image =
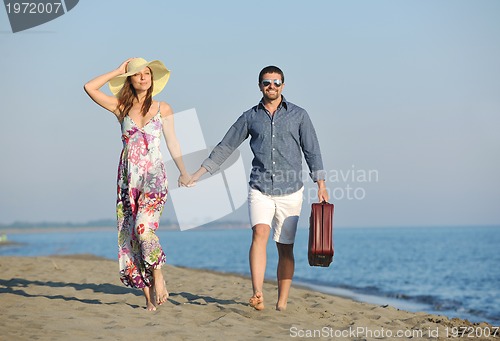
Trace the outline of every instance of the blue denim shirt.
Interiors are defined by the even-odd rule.
[[[212,174],[218,171],[221,165],[242,142],[250,136],[250,146],[254,156],[249,184],[253,188],[269,195],[287,195],[295,192],[303,186],[302,163],[302,151],[310,171],[309,175],[314,182],[325,179],[326,172],[324,171],[320,149],[315,130],[306,110],[287,101],[282,96],[282,101],[275,113],[271,115],[265,108],[262,101],[257,105],[242,114],[230,128],[222,140],[213,150],[207,159],[201,165]]]

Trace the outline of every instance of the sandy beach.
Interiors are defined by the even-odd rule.
[[[496,331],[497,337],[484,337],[485,333],[494,334],[495,328],[485,323],[473,324],[465,320],[453,319],[425,313],[413,313],[399,310],[390,306],[361,303],[345,298],[333,296],[293,286],[286,312],[273,310],[277,295],[275,283],[265,282],[266,310],[257,312],[247,304],[251,291],[251,284],[248,277],[168,266],[163,268],[170,296],[169,302],[152,312],[145,311],[142,291],[128,288],[122,285],[117,276],[117,262],[88,255],[69,256],[37,257],[0,257],[0,340],[175,340],[284,340],[299,339],[378,340],[410,339],[415,340],[452,340],[456,334],[464,334],[462,338],[478,340],[500,339],[500,331]]]

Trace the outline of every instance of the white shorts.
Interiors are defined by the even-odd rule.
[[[294,244],[297,227],[302,205],[304,186],[301,189],[291,194],[282,196],[273,196],[264,194],[258,190],[250,188],[248,198],[250,221],[252,227],[258,224],[264,224],[270,226],[273,231],[273,241],[284,244]]]

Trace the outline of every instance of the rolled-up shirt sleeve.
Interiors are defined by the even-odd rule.
[[[247,119],[244,113],[237,120],[229,129],[224,137],[213,150],[207,159],[203,161],[202,165],[211,175],[218,171],[220,167],[241,143],[249,136]]]
[[[315,182],[326,179],[326,172],[323,167],[322,157],[318,140],[314,127],[307,112],[304,113],[303,119],[301,123],[299,132],[300,136],[300,142],[304,157],[309,168],[310,172],[309,174],[312,180]]]

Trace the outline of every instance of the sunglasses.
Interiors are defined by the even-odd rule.
[[[283,84],[281,80],[277,79],[272,80],[268,79],[263,79],[261,83],[264,87],[268,87],[269,86],[273,83],[276,87],[280,87]]]

